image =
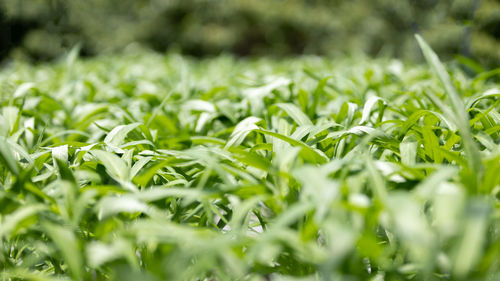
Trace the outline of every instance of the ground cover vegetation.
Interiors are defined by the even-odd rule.
[[[397,60],[350,57],[327,59],[314,56],[284,59],[235,59],[229,56],[198,60],[171,53],[166,55],[131,49],[121,56],[110,55],[81,60],[76,49],[59,62],[36,65],[13,63],[0,72],[0,280],[451,280],[498,280],[500,276],[500,127],[498,70],[466,72],[456,63],[447,64],[446,70],[426,44],[418,38],[428,64],[410,65]]]

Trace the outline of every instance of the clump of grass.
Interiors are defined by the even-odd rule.
[[[0,273],[2,280],[494,280],[500,278],[500,142],[499,87],[488,79],[498,71],[469,77],[456,67],[445,68],[426,44],[418,38],[430,66],[405,64],[396,60],[353,58],[330,60],[312,57],[283,60],[236,60],[228,56],[198,61],[171,54],[165,56],[144,52],[82,60],[71,54],[65,62],[35,66],[17,63],[0,72],[0,161]]]

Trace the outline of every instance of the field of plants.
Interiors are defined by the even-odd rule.
[[[0,280],[250,280],[254,281],[275,280],[500,280],[500,69],[486,71],[470,62],[466,72],[456,61],[444,66],[427,44],[417,37],[428,64],[411,65],[398,60],[351,57],[332,59],[311,56],[285,59],[238,59],[228,56],[196,60],[173,53],[163,55],[133,48],[121,55],[104,55],[85,60],[78,58],[77,48],[56,63],[33,65],[16,62],[0,70]]]

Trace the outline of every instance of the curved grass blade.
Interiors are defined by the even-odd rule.
[[[484,168],[481,162],[479,151],[476,144],[473,139],[469,124],[469,120],[464,103],[452,83],[449,75],[444,66],[440,61],[438,57],[421,36],[415,35],[421,49],[427,62],[435,74],[439,79],[445,90],[450,106],[444,103],[435,95],[430,91],[427,92],[428,96],[436,103],[449,119],[454,120],[461,135],[467,159],[468,167],[468,171],[465,176],[471,192],[485,192],[481,190],[480,184]]]

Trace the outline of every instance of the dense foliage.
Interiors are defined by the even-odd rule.
[[[498,70],[468,76],[452,64],[449,68],[450,77],[435,55],[422,43],[429,65],[408,65],[396,60],[373,60],[361,57],[329,60],[311,56],[277,61],[267,59],[237,60],[228,56],[195,61],[176,54],[162,55],[130,49],[126,55],[80,60],[75,49],[63,62],[33,66],[16,62],[0,72],[0,275],[2,280],[440,280],[498,280],[500,276],[500,127]]]
[[[17,56],[21,53],[37,58],[54,58],[66,49],[80,43],[85,54],[94,54],[123,48],[132,42],[139,42],[161,52],[174,46],[184,53],[200,56],[228,52],[240,55],[257,55],[324,54],[363,51],[373,55],[387,54],[409,59],[419,58],[420,53],[413,39],[413,33],[421,33],[437,52],[448,57],[458,54],[473,57],[487,67],[500,67],[500,0],[356,0],[352,1],[334,0],[108,0],[29,0],[2,0],[0,4],[0,16],[4,14],[3,26],[0,30],[0,57],[2,50],[2,40],[12,39],[10,45]]]

